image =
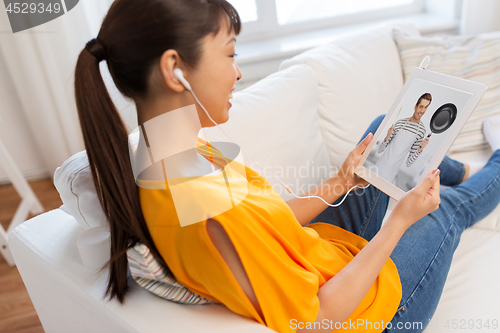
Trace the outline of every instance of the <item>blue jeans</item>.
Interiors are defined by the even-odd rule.
[[[462,163],[445,157],[440,166],[440,183],[451,187],[441,190],[441,203],[439,208],[413,224],[404,234],[390,256],[399,271],[402,287],[402,297],[398,309],[391,322],[392,329],[387,328],[384,332],[422,332],[430,322],[439,302],[455,249],[457,248],[462,232],[489,214],[500,203],[500,149],[494,152],[482,170],[460,184],[466,170]],[[340,207],[328,207],[309,223],[324,222],[339,226],[368,240],[372,239],[379,230],[385,215],[390,198],[371,184],[368,188],[352,190]],[[371,132],[375,133],[385,115],[379,115],[364,133],[363,138]],[[397,329],[415,322],[423,323],[421,328]],[[339,204],[343,196],[334,203]]]

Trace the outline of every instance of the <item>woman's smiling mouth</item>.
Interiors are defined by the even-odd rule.
[[[235,89],[234,87],[230,92],[228,96],[228,100],[226,101],[228,102],[231,107],[232,105],[232,104],[229,100],[233,99],[233,95],[232,93]]]

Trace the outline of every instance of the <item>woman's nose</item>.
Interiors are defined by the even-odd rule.
[[[242,74],[239,67],[236,63],[233,63],[233,65],[235,69],[237,76],[237,81],[239,81],[241,79],[242,75]]]

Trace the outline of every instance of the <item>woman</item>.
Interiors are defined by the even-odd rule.
[[[387,322],[426,321],[431,317],[439,298],[452,255],[462,231],[490,212],[500,202],[500,152],[496,151],[486,166],[473,179],[445,191],[440,209],[439,175],[430,173],[425,181],[401,199],[382,228],[381,223],[389,198],[371,185],[366,191],[354,191],[339,208],[326,208],[322,201],[315,199],[294,199],[285,203],[267,181],[251,168],[243,166],[250,185],[243,201],[213,218],[181,227],[173,198],[174,180],[165,181],[165,189],[136,185],[129,157],[127,131],[106,89],[99,71],[99,61],[106,60],[115,84],[122,93],[136,102],[139,122],[145,132],[147,121],[184,107],[195,105],[201,127],[215,126],[173,72],[179,67],[201,103],[218,124],[229,120],[230,94],[241,73],[234,61],[234,37],[240,33],[241,24],[237,12],[225,0],[115,0],[106,16],[96,40],[92,40],[80,54],[75,73],[76,102],[95,187],[110,224],[111,244],[110,274],[107,294],[123,303],[127,288],[127,249],[140,242],[149,247],[157,260],[173,272],[178,281],[202,296],[225,304],[230,310],[255,320],[279,332],[330,332],[340,324],[346,331],[352,328],[343,326],[348,320],[371,322],[372,328],[361,327],[359,331],[382,332]],[[373,135],[369,134],[348,156],[339,173],[328,179],[311,192],[318,193],[328,202],[335,202],[354,185],[367,185],[352,172]],[[210,143],[186,133],[179,133],[181,144],[198,149],[199,154],[226,175],[231,185],[240,180],[242,176],[224,167],[225,158]],[[224,184],[214,180],[220,173],[199,177],[189,177],[193,198],[203,192],[213,197],[223,197]],[[464,170],[462,164],[454,161],[456,169],[443,169],[443,177],[452,178]],[[326,328],[305,329],[307,323],[332,323]],[[205,170],[198,165],[185,165],[192,170]],[[377,125],[375,121],[368,130],[373,133]],[[139,184],[147,184],[148,180],[138,179]],[[145,136],[145,145],[152,147]],[[440,255],[442,260],[431,260]],[[486,193],[489,199],[481,200]]]

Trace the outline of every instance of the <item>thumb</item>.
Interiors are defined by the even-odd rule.
[[[366,148],[371,140],[373,136],[374,135],[370,132],[358,145],[355,149],[356,152],[358,153],[362,153]]]
[[[434,170],[430,172],[422,183],[418,186],[419,190],[423,192],[423,193],[427,193],[435,184],[438,177],[440,173],[440,170],[438,169],[434,169]]]

